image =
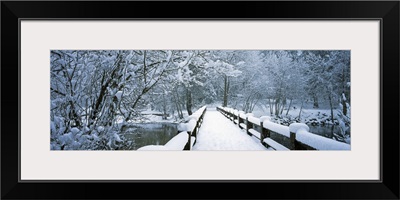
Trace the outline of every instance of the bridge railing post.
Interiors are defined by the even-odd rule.
[[[238,114],[238,126],[240,129],[240,124],[244,122],[243,121],[241,117],[240,116],[240,111]]]
[[[253,124],[249,121],[249,117],[247,115],[246,120],[246,133],[249,135],[251,135],[249,131],[249,130],[253,128]]]
[[[298,149],[296,139],[296,132],[301,129],[306,129],[304,130],[309,131],[309,127],[305,124],[301,123],[293,123],[289,125],[290,137],[290,148],[291,150],[295,150]]]
[[[197,134],[199,131],[200,127],[202,124],[207,108],[205,107],[201,114],[198,118],[196,117],[195,117],[196,122],[194,127],[191,127],[190,125],[191,130],[188,130],[187,124],[185,128],[188,134],[188,140],[183,150],[191,150],[192,144],[191,139],[192,141],[192,135],[193,137],[197,138]],[[193,146],[196,142],[196,139],[195,139],[193,143]],[[196,115],[197,116],[199,109],[196,114]],[[190,120],[186,123],[188,123],[192,120]]]
[[[270,118],[269,116],[261,116],[260,119],[261,135],[260,137],[261,143],[265,143],[263,141],[265,138],[269,138],[270,136],[270,130],[264,127],[264,121],[268,120],[269,122]]]
[[[236,114],[235,116],[235,113],[236,111],[234,109],[232,112],[232,120],[235,125]]]
[[[239,127],[240,124],[240,111],[238,109],[237,116],[237,123]]]
[[[189,131],[187,131],[188,135],[188,141],[183,150],[191,150],[191,132]]]
[[[197,131],[199,127],[200,122],[200,118],[196,123],[196,125],[193,131],[192,132],[191,136],[197,137]]]
[[[290,132],[290,148],[291,150],[295,150],[296,148],[296,133],[294,132]]]

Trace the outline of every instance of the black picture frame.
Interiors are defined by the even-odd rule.
[[[263,199],[399,199],[399,11],[400,3],[396,1],[292,1],[284,1],[280,2],[270,1],[241,2],[237,1],[202,2],[162,1],[158,2],[118,1],[114,2],[100,1],[72,1],[68,2],[42,1],[1,1],[1,8],[1,111],[1,199],[8,199],[131,199],[189,199],[193,198],[244,199],[256,198]],[[139,182],[123,181],[110,181],[106,182],[88,181],[32,182],[19,182],[19,145],[18,134],[20,130],[20,106],[19,35],[19,19],[143,19],[208,20],[223,19],[227,20],[310,19],[333,19],[337,20],[360,19],[377,19],[381,20],[381,104],[381,181],[337,181],[333,182],[315,181],[144,181]],[[147,193],[147,188],[152,188],[155,192]]]

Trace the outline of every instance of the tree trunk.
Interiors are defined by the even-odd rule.
[[[186,90],[186,108],[189,116],[192,115],[192,99],[191,95],[192,95],[190,90],[189,89],[188,87]]]
[[[73,102],[71,101],[69,101],[70,105],[70,111],[72,116],[69,117],[72,118],[74,120],[75,124],[75,126],[80,127],[81,125],[80,118],[77,113],[75,109],[75,106]]]
[[[342,96],[342,101],[343,115],[346,116],[347,114],[347,106],[345,98],[344,100],[344,95],[345,95],[343,91]]]
[[[163,114],[162,119],[165,120],[167,119],[167,104],[166,99],[164,94],[162,95],[163,101]]]
[[[272,117],[273,111],[273,105],[270,98],[268,98],[269,105],[270,109],[270,114]]]
[[[299,121],[300,123],[301,121],[301,114],[303,106],[304,101],[302,101],[302,102],[299,113],[298,117]]]
[[[334,122],[333,107],[332,98],[330,93],[329,95],[329,99],[331,114],[331,118],[332,124]]]
[[[282,115],[284,108],[286,105],[286,98],[284,98],[281,106],[280,115]]]
[[[244,103],[243,108],[242,110],[247,113],[249,112],[249,102],[251,97],[251,93],[246,99]]]
[[[228,76],[224,75],[224,92],[223,103],[223,107],[227,107],[228,103],[228,97],[229,87],[229,83]]]
[[[175,105],[178,115],[178,116],[181,120],[183,117],[183,115],[181,107],[179,100],[179,97],[176,90],[175,89],[176,97],[175,94],[172,94],[172,96],[174,100]]]
[[[275,101],[275,116],[278,116],[279,114],[280,108],[279,104],[280,106],[280,100],[278,97]]]
[[[101,87],[99,95],[96,101],[95,105],[92,106],[93,110],[92,109],[90,117],[90,121],[89,125],[92,125],[96,119],[99,111],[100,105],[103,101],[103,99],[107,91],[108,83],[107,81],[104,85],[106,75],[106,71],[103,71],[103,73],[101,83],[102,86]]]
[[[290,108],[292,104],[292,99],[290,99],[290,102],[286,113],[286,117],[288,115]]]
[[[313,97],[313,102],[314,100],[313,107],[314,108],[319,108],[318,96],[317,98],[316,94],[314,94]]]

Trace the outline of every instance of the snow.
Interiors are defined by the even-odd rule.
[[[50,123],[50,129],[52,133],[55,133],[56,131],[55,123],[52,121]]]
[[[289,149],[275,141],[270,138],[267,138],[263,140],[266,144],[276,150],[280,150],[287,151],[291,149]]]
[[[247,125],[243,123],[240,123],[240,127],[244,128],[245,130],[247,127]]]
[[[122,142],[122,140],[121,139],[117,133],[118,132],[114,132],[113,136],[114,140],[118,142]]]
[[[146,115],[161,115],[164,113],[157,111],[153,111],[150,110],[146,111],[142,111],[141,114]]]
[[[186,123],[186,129],[187,127],[186,131],[188,131],[192,132],[194,129],[196,125],[197,121],[194,119],[190,120],[190,121]]]
[[[188,139],[189,136],[187,132],[181,132],[174,137],[164,145],[167,149],[172,150],[180,151],[184,149],[184,147],[188,141],[189,137]]]
[[[197,114],[193,114],[187,118],[188,121],[195,120],[193,121],[197,121],[199,117],[200,116],[195,115]]]
[[[307,131],[309,131],[309,127],[306,124],[302,123],[293,123],[289,125],[289,131],[293,133],[295,133],[299,130],[303,129]]]
[[[344,143],[340,142],[327,138],[317,135],[311,133],[303,129],[301,129],[297,131],[296,136],[296,140],[307,145],[317,149],[318,150],[351,150],[351,148],[349,144]]]
[[[177,127],[178,131],[186,131],[187,129],[187,124],[185,123],[180,123],[180,125],[179,123]]]
[[[104,127],[102,126],[98,126],[97,128],[97,132],[99,132],[99,133],[104,131]]]
[[[67,134],[65,134],[60,136],[59,139],[61,143],[61,144],[65,145],[63,144],[68,144],[73,142],[74,138],[71,132]]]
[[[169,150],[169,149],[162,145],[149,145],[147,146],[142,147],[138,149],[136,150],[138,151],[162,151]]]
[[[217,111],[207,111],[204,117],[204,121],[199,131],[196,144],[193,146],[193,150],[268,150],[259,142],[257,142],[249,136],[242,130],[235,125],[229,119],[225,118],[222,114]]]
[[[122,91],[118,91],[115,95],[118,99],[120,102],[122,95],[123,92]]]
[[[245,64],[245,62],[243,61],[241,61],[235,64],[238,66]]]
[[[246,115],[245,113],[241,113],[239,116],[240,118],[245,120],[247,116]]]
[[[78,133],[80,130],[77,128],[75,127],[71,129],[71,131],[74,135]]]
[[[290,133],[289,128],[290,127],[282,125],[268,121],[264,121],[263,126],[268,129],[279,134],[283,135],[287,137],[290,137]]]
[[[250,116],[249,115],[248,120],[254,124],[259,125],[260,123],[260,122],[259,118],[253,117],[254,116]]]
[[[195,144],[196,138],[197,137],[191,136],[191,137],[191,147],[192,149],[194,142]]]
[[[93,140],[97,141],[97,140],[101,139],[94,133],[91,135],[93,138]]]
[[[67,69],[67,72],[69,76],[73,76],[72,75],[74,71],[73,69]]]
[[[249,133],[251,133],[251,134],[259,139],[261,138],[261,134],[257,131],[253,129],[249,129]]]
[[[249,117],[254,116],[254,114],[252,113],[247,113],[246,116]]]
[[[303,143],[307,145],[315,148],[318,150],[350,150],[350,145],[345,143],[340,142],[308,132],[310,128],[306,124],[302,123],[292,123],[289,127],[275,123],[270,121],[271,118],[268,116],[264,116],[260,118],[252,117],[249,113],[245,115],[250,117],[247,119],[251,122],[258,125],[260,121],[263,121],[263,126],[268,129],[272,131],[290,138],[290,132],[296,133],[296,140]],[[287,148],[269,138],[269,140],[263,142],[271,143],[270,147],[271,146],[275,149],[284,150],[288,150]],[[260,137],[260,133],[254,130],[255,129],[250,129],[249,132],[256,137]],[[241,123],[240,126],[246,128],[245,124]]]
[[[233,114],[236,116],[240,113],[239,112],[238,110],[233,110],[232,113]]]
[[[136,149],[139,151],[182,151],[188,141],[188,136],[189,136],[187,132],[181,132],[174,137],[164,145],[149,145]]]
[[[313,125],[338,124],[342,134],[333,129],[338,140],[350,141],[350,131],[351,113],[349,88],[345,84],[350,87],[350,51],[308,52],[304,53],[297,51],[299,57],[288,51],[232,51],[184,50],[180,51],[164,50],[157,51],[131,50],[118,51],[112,50],[100,51],[52,50],[50,56],[51,66],[51,102],[51,125],[51,145],[57,145],[61,148],[60,140],[70,141],[64,146],[69,149],[121,149],[116,147],[127,146],[126,138],[113,132],[121,130],[123,125],[131,123],[160,122],[186,122],[192,119],[197,121],[204,110],[199,109],[189,119],[185,106],[189,99],[184,97],[191,93],[192,107],[207,104],[211,106],[222,105],[221,92],[229,92],[229,107],[222,108],[255,124],[266,121],[257,117],[270,114],[273,122],[287,126],[294,121]],[[332,105],[328,105],[327,94],[336,94]],[[309,94],[317,94],[319,105],[315,110],[313,104],[316,99]],[[94,142],[86,134],[97,134],[99,142]],[[340,102],[348,108],[345,116],[339,106]],[[96,102],[96,98],[100,93],[106,95]],[[329,108],[333,106],[335,110],[332,117]],[[321,73],[325,68],[329,69],[329,73]],[[185,123],[182,132],[188,128]],[[240,110],[253,113],[253,116]],[[104,144],[115,145],[109,148]],[[58,139],[65,133],[70,134]],[[224,75],[227,79],[224,86]],[[73,129],[76,125],[80,129]],[[273,128],[282,129],[273,125]],[[325,55],[331,55],[328,59]]]
[[[178,130],[187,131],[193,131],[194,127],[196,126],[197,122],[199,119],[202,113],[206,107],[207,106],[203,106],[187,118],[188,123],[182,123],[178,125]]]
[[[199,115],[199,117],[202,113],[207,107],[208,106],[204,106],[200,108],[198,110],[192,114],[193,115]]]
[[[263,122],[267,120],[270,121],[271,119],[271,117],[269,116],[261,116],[259,120],[261,121],[259,122]]]

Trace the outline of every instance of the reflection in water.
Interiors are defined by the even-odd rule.
[[[333,139],[343,142],[346,142],[339,132],[341,132],[339,126],[326,125],[324,126],[309,126],[310,130],[311,133]]]
[[[340,131],[337,126],[328,125],[326,126],[315,126],[309,125],[310,131],[308,131],[317,135],[323,136],[328,138],[332,138],[334,137],[334,133],[338,133]]]
[[[177,124],[173,123],[142,123],[140,124],[131,124],[126,130],[124,134],[125,137],[128,141],[129,146],[125,148],[131,150],[136,150],[141,147],[148,145],[165,145],[170,139],[176,135],[178,131],[177,128]]]

